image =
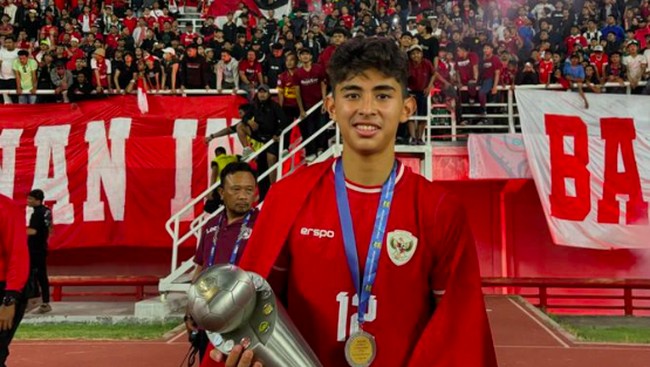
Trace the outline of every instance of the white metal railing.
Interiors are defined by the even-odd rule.
[[[153,95],[176,95],[180,96],[197,95],[231,95],[235,94],[244,95],[248,92],[242,89],[237,89],[234,94],[232,89],[223,89],[218,93],[216,88],[202,89],[184,89],[180,87],[176,89],[176,93],[172,93],[172,91],[168,89],[164,90],[148,90],[146,94]],[[137,95],[137,88],[128,93],[121,93],[113,89],[106,88],[102,94],[96,92],[98,91],[94,90],[89,94],[93,96],[102,95]],[[52,89],[37,89],[35,93],[23,93],[23,95],[56,95],[55,91]],[[0,94],[17,95],[17,91],[14,89],[5,90],[0,90]],[[272,95],[277,93],[277,89],[272,89],[269,91]]]

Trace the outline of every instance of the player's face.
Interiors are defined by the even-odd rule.
[[[342,134],[346,149],[350,149],[361,155],[370,155],[382,153],[393,148],[397,128],[399,123],[406,122],[415,110],[415,101],[410,97],[404,98],[402,87],[396,79],[385,75],[374,69],[369,69],[342,82],[337,85],[333,96],[326,98],[326,105],[331,118],[337,122]]]
[[[255,199],[256,192],[256,182],[254,177],[251,173],[239,171],[227,176],[223,185],[219,189],[219,193],[227,210],[236,215],[242,215],[249,211]]]

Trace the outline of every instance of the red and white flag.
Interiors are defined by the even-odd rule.
[[[142,78],[139,78],[137,82],[137,104],[142,114],[146,114],[149,110],[148,102],[147,97],[147,92]]]
[[[590,107],[585,110],[583,101],[578,94],[549,91],[517,90],[516,96],[527,156],[554,242],[563,245],[599,249],[650,248],[650,218],[649,214],[650,188],[650,144],[648,140],[650,125],[646,96],[588,94]]]

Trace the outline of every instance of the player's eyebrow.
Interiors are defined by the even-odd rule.
[[[396,91],[396,88],[391,85],[387,84],[381,84],[376,86],[375,86],[371,89],[376,92],[379,91]],[[349,84],[351,85],[346,85],[340,88],[342,92],[351,91],[360,91],[363,89],[359,86],[354,84]]]

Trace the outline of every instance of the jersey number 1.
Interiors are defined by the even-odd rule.
[[[341,342],[346,340],[348,335],[348,316],[349,299],[348,292],[340,292],[336,298],[339,306],[338,317],[337,337],[337,341]],[[375,296],[371,294],[368,307],[368,312],[364,315],[365,322],[371,322],[376,319],[377,301]],[[358,314],[355,313],[349,317],[349,333],[351,334],[359,330],[358,321]],[[358,307],[359,301],[357,294],[354,294],[352,298],[352,307]]]

